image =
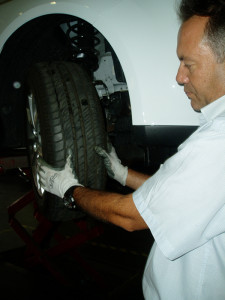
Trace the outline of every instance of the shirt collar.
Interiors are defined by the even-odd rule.
[[[225,116],[225,96],[222,96],[222,97],[214,101],[201,109],[200,122],[200,123],[204,123],[210,121],[214,119],[218,116],[222,114]]]

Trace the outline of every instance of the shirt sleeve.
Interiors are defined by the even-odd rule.
[[[139,212],[149,227],[159,248],[167,258],[173,260],[202,245],[212,238],[225,231],[225,157],[225,137],[222,138],[213,132],[208,136],[197,135],[187,143],[172,157],[163,164],[155,175],[147,180],[138,190],[133,193],[133,200]],[[217,157],[221,157],[220,161]]]

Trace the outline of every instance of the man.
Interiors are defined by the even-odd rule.
[[[151,178],[122,166],[113,149],[108,154],[102,149],[96,148],[97,152],[103,156],[109,175],[121,183],[135,189],[134,193],[127,195],[123,195],[93,190],[80,186],[69,165],[69,159],[63,171],[56,171],[40,160],[40,180],[45,189],[61,197],[72,187],[74,202],[81,208],[95,217],[112,223],[130,231],[149,228],[155,238],[155,242],[152,248],[147,262],[143,279],[143,291],[146,299],[177,300],[186,299],[195,300],[220,300],[225,299],[225,95],[225,32],[225,1],[199,1],[183,0],[180,5],[180,16],[182,23],[178,35],[177,55],[180,61],[180,65],[177,75],[177,82],[184,86],[184,90],[191,102],[193,109],[200,112],[200,127],[178,148],[178,152],[164,163],[156,173]],[[54,178],[53,182],[48,178]]]

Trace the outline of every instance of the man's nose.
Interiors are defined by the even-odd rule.
[[[187,74],[187,70],[185,70],[185,67],[181,64],[179,68],[176,76],[176,80],[179,85],[183,85],[189,82],[189,79]]]

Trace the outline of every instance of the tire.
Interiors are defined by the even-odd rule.
[[[80,66],[70,62],[53,62],[51,63],[39,63],[34,65],[29,72],[27,81],[28,95],[27,113],[28,117],[28,136],[28,154],[36,191],[38,195],[38,202],[44,213],[47,218],[54,221],[69,220],[80,216],[80,213],[75,210],[70,210],[64,206],[61,199],[49,193],[43,192],[38,184],[36,168],[36,161],[37,155],[41,155],[47,163],[55,167],[62,168],[65,164],[69,152],[72,153],[72,164],[81,184],[88,187],[98,189],[104,189],[106,180],[106,173],[102,159],[95,153],[94,146],[99,146],[106,147],[106,141],[107,141],[103,115],[98,97],[95,89],[90,78],[84,69]]]

